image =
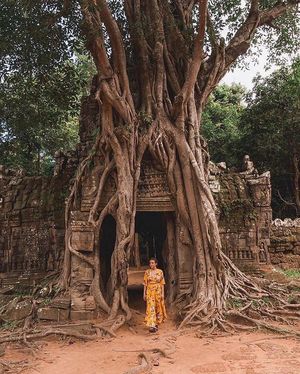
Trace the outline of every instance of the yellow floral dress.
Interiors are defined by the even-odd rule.
[[[164,321],[167,317],[165,305],[164,301],[162,297],[162,287],[165,283],[163,271],[159,269],[154,270],[148,269],[144,275],[144,286],[146,286],[146,312],[145,323],[149,328],[153,328]]]

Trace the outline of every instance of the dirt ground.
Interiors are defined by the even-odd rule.
[[[140,352],[150,350],[154,348],[166,349],[174,352],[167,357],[159,357],[159,366],[155,366],[151,372],[153,374],[195,374],[199,373],[258,374],[300,374],[300,340],[262,332],[246,332],[223,336],[204,337],[200,338],[195,336],[195,332],[190,332],[180,335],[170,318],[161,326],[158,334],[150,334],[143,323],[143,315],[145,306],[142,300],[142,289],[141,285],[143,270],[131,272],[130,277],[129,295],[131,307],[136,310],[129,327],[125,326],[117,332],[117,338],[109,340],[100,339],[95,341],[83,342],[72,338],[65,340],[57,338],[49,338],[42,342],[34,343],[39,345],[35,357],[27,348],[12,346],[6,348],[5,360],[10,361],[26,360],[31,368],[21,372],[25,374],[124,374],[131,368],[138,364],[137,357]],[[300,326],[290,326],[287,328],[300,330]]]
[[[118,374],[124,374],[128,369],[137,365],[137,356],[139,352],[153,348],[173,348],[174,353],[167,358],[161,357],[159,361],[159,366],[155,366],[150,373],[157,374],[221,373],[242,374],[296,374],[300,373],[300,341],[290,338],[286,338],[261,332],[243,333],[226,336],[218,336],[210,338],[197,338],[193,332],[176,337],[176,329],[169,320],[165,323],[157,334],[151,335],[142,324],[142,318],[141,314],[136,314],[131,329],[125,327],[120,330],[116,339],[108,341],[101,340],[89,342],[82,342],[74,339],[64,340],[48,340],[44,342],[38,352],[36,357],[31,356],[25,348],[8,347],[5,360],[16,360],[27,359],[31,364],[30,369],[22,372],[26,374]]]

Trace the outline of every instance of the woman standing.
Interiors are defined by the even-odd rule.
[[[163,271],[157,268],[158,263],[156,258],[151,258],[149,261],[149,266],[150,268],[145,271],[144,278],[144,299],[146,302],[146,315],[145,320],[146,324],[149,328],[149,332],[156,332],[158,329],[158,325],[164,321],[167,318],[165,305],[164,300],[164,287],[165,283]]]

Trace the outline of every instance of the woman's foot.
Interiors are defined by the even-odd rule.
[[[158,330],[158,325],[155,325],[155,327],[150,327],[149,330],[150,333],[156,333]]]

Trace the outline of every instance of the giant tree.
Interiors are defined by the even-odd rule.
[[[67,204],[66,215],[67,227],[65,261],[60,285],[67,287],[70,273],[70,256],[79,256],[94,266],[94,279],[91,290],[99,307],[115,317],[119,310],[123,310],[129,319],[130,313],[127,303],[127,259],[134,240],[137,189],[143,156],[147,149],[165,171],[175,210],[188,231],[193,245],[193,286],[185,300],[183,324],[198,323],[208,326],[225,325],[223,317],[228,297],[237,297],[245,299],[259,298],[265,293],[236,268],[222,252],[216,212],[217,208],[207,182],[208,171],[207,166],[208,156],[201,134],[201,119],[203,110],[212,91],[226,73],[249,49],[252,42],[256,44],[267,40],[274,56],[277,49],[298,45],[296,35],[286,43],[287,35],[298,31],[298,0],[275,1],[271,0],[262,1],[152,0],[83,0],[78,2],[82,18],[82,30],[97,70],[96,98],[100,107],[99,134],[89,156],[81,164]],[[94,226],[96,240],[99,240],[100,228],[106,215],[111,213],[116,219],[116,240],[111,262],[111,299],[104,299],[100,286],[100,273],[98,253],[92,261],[70,247],[69,212],[77,195],[79,185],[91,157],[96,162],[104,159],[104,167],[101,175],[95,200],[89,215],[89,221]],[[104,186],[111,172],[116,178],[116,192],[101,211],[99,205]],[[54,1],[50,1],[47,10],[52,11],[51,23],[66,15],[75,2],[68,0],[57,8],[53,8]]]

